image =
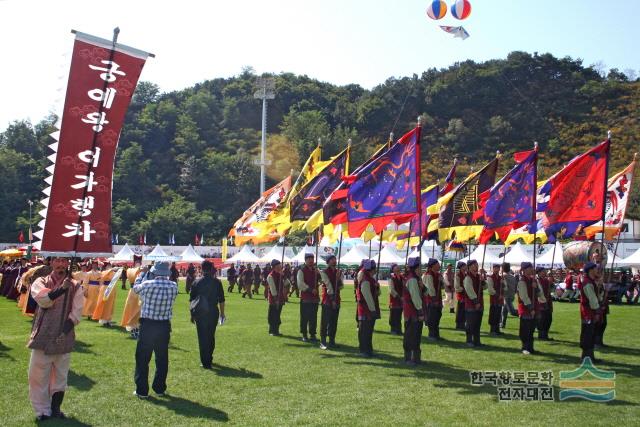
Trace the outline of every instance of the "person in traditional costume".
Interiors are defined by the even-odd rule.
[[[112,326],[112,319],[116,297],[117,291],[117,286],[113,286],[109,294],[107,296],[106,292],[112,279],[113,279],[116,270],[109,268],[107,268],[102,271],[102,275],[101,279],[102,283],[100,289],[96,306],[92,314],[92,319],[98,321],[101,326],[108,327]]]
[[[141,303],[138,294],[133,291],[133,286],[147,279],[148,272],[145,271],[141,268],[139,263],[133,268],[127,270],[127,279],[131,285],[127,297],[120,324],[123,327],[131,334],[131,338],[136,339],[138,338],[140,313],[141,309]]]
[[[445,294],[444,306],[449,306],[449,313],[455,313],[455,301],[454,294],[455,296],[454,283],[454,275],[453,268],[452,264],[448,264],[444,273],[443,278]]]
[[[315,256],[308,252],[305,256],[305,265],[297,272],[297,281],[300,292],[300,332],[302,336],[301,340],[304,342],[311,341],[317,341],[316,333],[317,329],[317,317],[318,307],[320,300],[318,289],[320,280],[320,275],[315,263]]]
[[[196,269],[193,263],[190,263],[188,267],[186,272],[185,287],[186,293],[189,294],[193,283],[195,281],[196,275]]]
[[[50,265],[50,258],[47,258],[44,264],[34,267],[22,276],[22,285],[24,289],[24,293],[23,296],[26,296],[22,310],[23,314],[30,316],[34,315],[37,307],[37,303],[31,294],[31,287],[34,281],[39,278],[48,276],[52,272],[52,268]]]
[[[357,305],[357,313],[359,326],[358,335],[360,355],[364,357],[373,357],[373,351],[372,338],[376,320],[380,318],[379,296],[380,292],[379,285],[377,281],[373,276],[372,272],[375,267],[375,261],[371,260],[365,260],[363,264],[362,276],[359,281],[356,293]]]
[[[502,310],[504,303],[504,284],[500,274],[501,264],[494,264],[492,267],[492,274],[487,276],[486,281],[488,294],[490,295],[490,306],[488,322],[490,326],[490,335],[495,336],[502,335],[500,328]]]
[[[336,345],[335,340],[337,329],[340,307],[340,290],[343,288],[342,273],[337,267],[337,259],[335,255],[330,255],[326,260],[328,267],[320,273],[322,285],[322,298],[321,302],[322,306],[320,328],[320,335],[321,339],[320,348],[324,350],[330,347],[335,349]],[[329,340],[327,343],[327,336]]]
[[[518,312],[520,316],[520,324],[519,333],[522,344],[522,353],[525,355],[535,354],[534,343],[534,336],[536,317],[536,301],[543,304],[547,302],[541,291],[535,278],[535,272],[533,266],[530,262],[524,262],[521,264],[520,277],[517,290],[518,296]]]
[[[597,283],[600,278],[600,270],[597,264],[588,261],[583,268],[583,277],[580,283],[580,309],[581,323],[580,346],[582,350],[581,359],[590,358],[592,362],[601,362],[601,360],[595,358],[594,351],[596,329],[598,325],[602,321],[603,307],[601,303],[604,295],[603,291],[599,291]]]
[[[402,299],[403,305],[404,329],[403,346],[405,363],[412,366],[421,363],[421,341],[424,317],[423,302],[422,296],[424,287],[420,277],[420,259],[417,257],[408,259],[407,270],[404,276]]]
[[[467,346],[476,348],[481,346],[480,337],[480,331],[484,305],[483,290],[486,286],[478,271],[478,264],[476,260],[470,260],[467,265],[468,273],[464,279],[463,284],[464,293],[465,311],[466,341]]]
[[[70,355],[75,343],[75,327],[81,320],[84,296],[80,285],[68,275],[69,259],[55,257],[52,261],[52,271],[48,276],[39,278],[32,283],[30,292],[38,306],[32,326],[32,331],[27,347],[32,350],[29,366],[29,397],[38,421],[46,420],[51,417],[66,418],[61,408],[65,393],[70,362]]]
[[[227,291],[230,293],[234,292],[233,291],[233,287],[237,285],[237,272],[234,265],[233,264],[228,268],[227,273],[228,286]]]
[[[253,269],[251,268],[251,264],[248,264],[242,274],[243,284],[243,291],[242,298],[246,297],[248,295],[252,299],[252,287],[253,273]]]
[[[99,266],[98,261],[95,260],[91,262],[91,270],[85,275],[85,287],[86,297],[82,313],[83,316],[90,320],[97,305],[101,287],[103,284],[103,276],[101,271],[99,271]]]
[[[7,299],[17,301],[20,295],[20,280],[23,274],[27,272],[32,266],[28,262],[27,258],[21,258],[17,266],[17,270],[15,273],[15,279],[13,279],[13,285],[9,290],[7,294]]]
[[[259,293],[260,285],[262,281],[261,269],[260,268],[258,264],[257,263],[253,271],[253,294],[258,295]]]
[[[456,299],[457,303],[456,308],[456,316],[455,318],[456,330],[465,330],[465,303],[463,282],[467,274],[467,265],[464,261],[459,261],[457,265],[458,270],[455,274],[454,279],[454,288],[456,295]]]
[[[439,328],[442,312],[442,276],[440,273],[440,264],[437,259],[429,258],[427,265],[427,270],[422,278],[425,287],[424,298],[424,303],[426,308],[425,319],[425,323],[428,328],[428,339],[432,341],[441,340]]]
[[[542,293],[546,302],[542,303],[536,300],[536,320],[538,332],[538,340],[549,341],[554,339],[549,337],[549,332],[552,321],[553,305],[553,301],[551,295],[551,282],[548,276],[547,271],[544,267],[537,267],[536,269],[538,286]]]
[[[403,289],[404,286],[403,281],[403,276],[400,270],[400,266],[396,264],[391,264],[391,275],[388,281],[389,293],[389,322],[391,335],[402,335]]]
[[[268,314],[267,318],[268,322],[270,336],[280,336],[281,313],[283,307],[286,302],[290,285],[290,281],[283,273],[282,265],[280,260],[274,259],[271,262],[271,269],[267,279]]]

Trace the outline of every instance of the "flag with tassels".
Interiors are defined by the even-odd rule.
[[[497,234],[500,240],[504,242],[508,237],[511,230],[516,229],[526,224],[531,223],[535,215],[535,205],[537,174],[537,164],[538,154],[536,149],[531,151],[515,153],[514,157],[517,163],[506,175],[489,190],[481,195],[481,208],[479,213],[483,215],[484,223],[484,228],[479,240],[481,244],[485,244]]]
[[[540,191],[543,203],[539,202],[537,210],[542,213],[542,224],[550,242],[555,242],[557,235],[561,238],[568,238],[583,232],[585,227],[593,224],[602,218],[603,212],[605,207],[608,164],[609,160],[610,141],[607,139],[585,153],[576,157],[560,171],[550,178]],[[536,223],[533,227],[537,230]]]
[[[380,233],[387,225],[394,221],[398,224],[409,221],[419,211],[420,203],[420,145],[421,127],[418,126],[406,134],[381,155],[357,173],[347,191],[347,215],[349,236],[358,237],[371,225],[376,233]]]
[[[605,217],[605,240],[613,240],[621,230],[625,216],[630,194],[636,160],[635,155],[632,163],[623,170],[609,179],[608,183],[607,198],[606,202],[607,206]],[[599,221],[595,224],[585,228],[585,235],[590,239],[597,233],[602,233],[602,221]]]
[[[479,238],[483,227],[483,217],[474,217],[474,213],[479,210],[480,195],[494,185],[498,166],[499,157],[497,156],[480,170],[471,174],[461,183],[449,193],[439,198],[437,204],[430,209],[429,213],[438,213],[438,221],[430,224],[429,231],[437,229],[440,241],[453,240],[454,236],[457,240],[466,241]]]

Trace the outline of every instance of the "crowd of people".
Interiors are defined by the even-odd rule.
[[[158,396],[165,394],[168,369],[168,350],[174,302],[178,293],[178,280],[181,275],[175,264],[156,262],[149,268],[136,260],[133,267],[121,269],[93,260],[77,263],[72,269],[69,258],[45,258],[31,265],[24,259],[1,265],[0,295],[17,301],[22,312],[35,317],[28,345],[32,351],[29,369],[29,393],[37,419],[64,418],[61,408],[75,335],[74,329],[83,317],[107,327],[111,326],[118,279],[125,290],[127,281],[131,283],[120,324],[137,340],[135,380],[135,395],[142,399],[148,398],[148,373],[151,356],[155,353],[156,371],[151,387]],[[593,349],[604,345],[603,338],[607,323],[609,297],[601,261],[596,257],[578,272],[567,271],[561,287],[554,289],[561,273],[523,262],[516,276],[508,263],[494,265],[486,272],[475,260],[449,265],[442,272],[439,260],[430,258],[423,264],[419,258],[410,258],[404,269],[394,264],[389,271],[388,286],[389,327],[392,334],[403,336],[404,362],[411,366],[420,365],[423,325],[427,328],[427,341],[441,342],[440,323],[444,308],[455,317],[456,329],[465,331],[467,345],[472,348],[481,347],[480,333],[485,305],[484,292],[489,295],[488,323],[490,336],[500,337],[510,315],[519,317],[519,335],[523,355],[536,354],[534,333],[537,328],[539,340],[554,340],[548,335],[553,319],[553,301],[579,301],[581,320],[580,346],[583,358],[595,359]],[[299,298],[300,337],[303,342],[318,343],[323,350],[337,347],[338,321],[345,276],[333,255],[326,259],[327,267],[319,270],[313,254],[306,254],[304,265],[292,267],[276,259],[262,268],[249,265],[231,266],[227,272],[229,294],[236,288],[243,298],[261,295],[268,301],[267,318],[270,336],[279,337],[282,309],[294,294]],[[225,322],[225,298],[223,288],[212,262],[206,261],[198,269],[192,264],[185,269],[192,321],[196,326],[201,364],[204,369],[212,369],[216,326]],[[359,348],[362,357],[374,357],[373,334],[376,323],[381,317],[380,287],[375,260],[364,260],[353,276]],[[640,277],[622,273],[618,280],[624,292],[616,289],[616,296],[626,296],[628,304],[637,302]]]

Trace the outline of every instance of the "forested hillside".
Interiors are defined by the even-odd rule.
[[[298,169],[321,137],[324,156],[335,154],[352,138],[354,146],[353,169],[394,131],[396,138],[413,127],[419,114],[423,119],[423,184],[431,183],[445,175],[455,155],[460,159],[459,178],[492,157],[498,149],[505,154],[500,169],[505,171],[513,165],[512,152],[531,148],[537,140],[541,150],[540,178],[550,176],[574,156],[603,140],[609,128],[613,133],[611,174],[625,167],[640,147],[640,84],[614,69],[605,74],[574,59],[514,52],[505,59],[477,63],[469,61],[440,70],[431,69],[410,77],[392,78],[369,91],[357,85],[338,86],[289,73],[276,75],[276,98],[268,103],[268,156],[272,163],[268,170],[268,185],[280,180],[293,169]],[[216,78],[177,92],[161,93],[155,84],[143,81],[136,91],[120,141],[114,180],[113,231],[124,241],[137,242],[137,236],[146,232],[148,241],[165,243],[172,233],[178,245],[191,242],[195,233],[204,233],[208,244],[225,235],[236,218],[257,198],[259,189],[259,168],[253,164],[259,152],[262,103],[254,98],[256,76],[252,69],[245,69],[240,75],[228,79]],[[54,116],[34,125],[17,119],[0,137],[0,164],[3,170],[0,185],[0,241],[15,241],[20,230],[28,230],[28,199],[40,200]],[[635,180],[629,216],[640,218],[639,180]]]

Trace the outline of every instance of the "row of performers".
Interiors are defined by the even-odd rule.
[[[442,340],[439,329],[443,305],[443,291],[449,287],[452,280],[457,302],[456,315],[456,329],[465,329],[467,346],[475,348],[481,347],[480,332],[484,308],[484,290],[489,294],[489,322],[491,336],[503,335],[500,329],[502,312],[508,287],[501,264],[493,265],[491,274],[480,273],[477,261],[459,262],[455,274],[449,267],[443,276],[439,261],[431,258],[426,264],[424,273],[419,258],[410,258],[405,272],[401,273],[398,265],[393,268],[389,289],[390,324],[392,333],[403,334],[404,360],[408,365],[421,364],[421,343],[423,324],[428,327],[428,339],[432,341]],[[342,275],[333,256],[327,259],[328,267],[321,271],[315,266],[313,253],[305,256],[305,265],[297,271],[296,281],[300,291],[300,331],[303,341],[316,341],[317,310],[321,305],[320,344],[321,349],[334,348],[343,284]],[[538,328],[540,340],[550,340],[548,333],[552,322],[553,304],[551,296],[552,284],[544,268],[534,268],[530,262],[522,262],[516,291],[518,299],[517,314],[520,320],[519,331],[522,353],[526,355],[534,354],[534,331]],[[592,262],[585,264],[578,286],[580,290],[581,339],[582,358],[590,357],[594,362],[594,345],[601,342],[606,326],[607,306],[601,268]],[[376,320],[380,319],[380,286],[375,277],[375,261],[364,260],[354,281],[357,306],[356,318],[358,325],[359,351],[364,358],[373,356],[373,333]],[[269,333],[273,336],[280,336],[281,311],[288,299],[291,281],[284,273],[281,261],[273,259],[267,281],[268,315]],[[402,317],[404,321],[404,332],[402,332]]]
[[[82,315],[89,320],[98,321],[101,325],[108,327],[114,325],[112,320],[118,287],[113,287],[110,293],[105,297],[106,289],[118,270],[112,267],[108,262],[102,263],[95,260],[89,260],[78,264],[79,270],[71,273],[72,277],[81,284],[85,298]],[[8,264],[1,267],[2,283],[0,290],[4,296],[10,299],[17,300],[19,309],[26,315],[33,316],[37,305],[30,292],[31,284],[38,278],[47,276],[51,273],[50,258],[46,258],[29,265],[25,260],[15,265]],[[137,295],[130,290],[127,299],[120,324],[135,336],[139,323],[140,308],[141,304]],[[127,279],[133,284],[141,269],[137,266],[121,271],[123,283]],[[20,274],[15,274],[16,270]]]

